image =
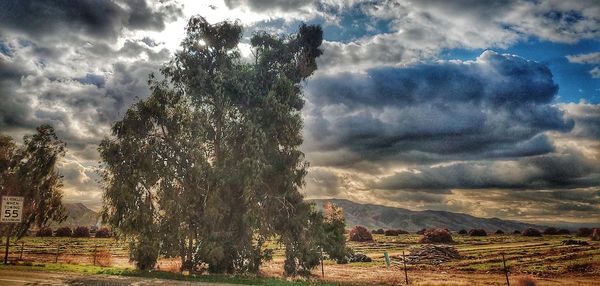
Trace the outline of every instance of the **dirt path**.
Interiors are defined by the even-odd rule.
[[[20,271],[10,270],[0,270],[0,285],[7,286],[38,285],[58,285],[99,286],[105,286],[146,285],[150,286],[157,285],[190,285],[213,286],[235,286],[233,284],[197,282],[189,282],[148,278],[127,277],[104,275],[82,275],[73,273]],[[237,286],[240,284],[234,284]]]

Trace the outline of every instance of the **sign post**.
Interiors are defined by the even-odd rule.
[[[24,197],[16,196],[2,196],[2,199],[0,211],[0,223],[21,223]],[[9,249],[10,235],[15,225],[11,225],[10,230],[7,231],[6,238],[5,255],[4,260],[4,264],[8,264],[8,253]]]

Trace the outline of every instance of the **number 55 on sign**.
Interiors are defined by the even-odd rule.
[[[20,223],[21,221],[23,205],[24,198],[15,196],[2,196],[2,202],[0,216],[0,222],[5,223]]]

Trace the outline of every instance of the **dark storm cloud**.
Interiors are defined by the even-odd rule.
[[[564,118],[562,111],[551,104],[558,89],[548,68],[541,64],[510,55],[502,55],[487,50],[476,61],[462,62],[444,62],[419,65],[407,68],[394,68],[372,69],[363,74],[343,74],[319,76],[307,84],[307,108],[305,112],[307,151],[324,152],[335,152],[340,149],[360,154],[361,160],[374,161],[389,159],[414,162],[441,161],[459,157],[465,159],[495,158],[531,156],[551,152],[554,147],[543,132],[550,131],[569,131],[574,123]]]
[[[0,2],[0,22],[2,26],[0,30],[6,29],[21,32],[35,38],[51,38],[57,33],[72,33],[94,37],[115,39],[121,32],[122,28],[149,30],[163,30],[166,22],[182,14],[180,8],[174,4],[163,5],[156,10],[148,6],[145,0],[114,1],[104,0],[78,0],[74,1],[64,0],[36,0],[32,1],[7,0]]]
[[[587,187],[600,185],[600,169],[597,162],[573,151],[565,154],[553,154],[531,157],[513,161],[492,161],[457,163],[435,167],[424,167],[408,172],[400,172],[382,179],[374,184],[373,188],[388,189],[413,189],[417,190],[446,189],[540,189],[575,188]]]

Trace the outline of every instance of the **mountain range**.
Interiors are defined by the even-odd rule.
[[[359,225],[372,229],[402,229],[407,231],[414,232],[424,228],[446,228],[453,231],[457,231],[463,229],[482,228],[491,231],[502,230],[506,232],[511,232],[515,230],[521,230],[531,227],[542,229],[543,226],[510,220],[505,220],[497,218],[481,218],[461,213],[456,213],[444,211],[434,211],[430,210],[418,211],[372,204],[363,204],[341,199],[316,199],[312,200],[320,210],[325,202],[331,202],[343,208],[347,227],[351,227]]]
[[[505,220],[497,218],[481,218],[466,214],[443,211],[426,210],[422,211],[414,211],[406,209],[372,204],[362,204],[342,199],[315,199],[310,201],[315,203],[318,209],[322,209],[323,204],[329,201],[343,208],[346,222],[348,228],[358,225],[364,226],[370,229],[401,229],[414,232],[424,228],[440,227],[455,231],[462,229],[482,228],[491,232],[500,229],[506,232],[532,227],[542,229],[546,226],[510,220]],[[99,222],[99,214],[81,203],[63,203],[69,214],[66,220],[60,224],[52,223],[51,227],[62,226],[68,226],[72,228],[79,226],[93,226]],[[598,227],[598,224],[581,224],[556,221],[552,226],[574,230],[580,227]]]
[[[99,214],[81,203],[63,203],[63,205],[67,211],[68,215],[65,221],[58,223],[54,222],[49,225],[52,227],[63,226],[67,226],[71,228],[74,228],[78,226],[87,226],[89,227],[97,224],[99,220]]]

